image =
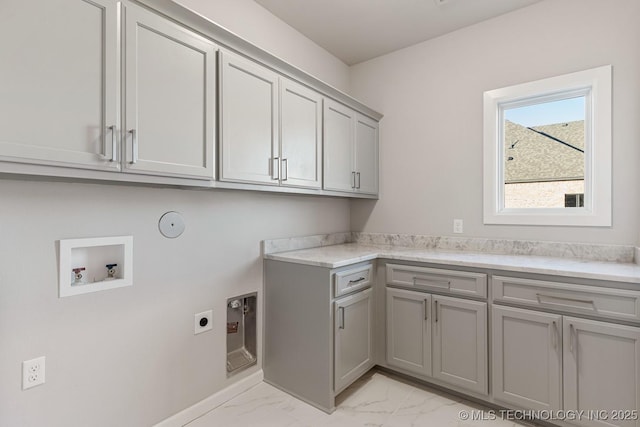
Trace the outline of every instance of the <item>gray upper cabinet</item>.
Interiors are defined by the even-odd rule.
[[[280,181],[282,186],[314,188],[319,189],[322,185],[322,103],[323,97],[318,93],[289,79],[282,77],[280,81],[280,140],[281,144]]]
[[[335,89],[198,16],[175,2],[112,0],[75,0],[39,1],[2,0],[0,15],[0,173],[189,186],[208,188],[214,187],[367,198],[377,197],[378,123],[369,117],[380,119],[381,115]],[[216,40],[226,47],[221,51]]]
[[[356,118],[355,139],[355,161],[356,181],[356,190],[361,193],[374,194],[378,194],[378,138],[378,123],[375,121],[357,112]]]
[[[353,143],[355,130],[354,126],[356,114],[353,110],[331,100],[325,100],[324,105],[324,189],[338,191],[355,191],[355,177]]]
[[[331,100],[325,100],[324,113],[324,188],[328,190],[369,194],[374,195],[378,193],[378,123],[371,119],[343,105]]]
[[[125,51],[125,91],[126,97],[124,166],[127,172],[181,176],[208,179],[214,179],[215,67],[216,46],[209,41],[182,27],[140,7],[130,4],[124,8],[125,24],[124,29]]]
[[[105,170],[118,170],[117,151],[117,92],[116,79],[119,71],[117,61],[117,2],[113,0],[73,0],[43,1],[3,0],[0,13],[0,50],[2,57],[0,64],[0,159],[4,161]]]
[[[279,170],[278,117],[278,75],[266,68],[246,58],[224,51],[221,55],[220,67],[221,125],[221,134],[220,151],[221,163],[220,180],[227,181],[278,185],[280,176]]]
[[[607,419],[583,419],[579,424],[585,426],[621,426],[636,427],[640,426],[637,413],[640,408],[640,328],[570,317],[564,317],[563,326],[564,410],[602,411],[607,415]],[[612,414],[617,414],[621,419],[616,420]],[[631,415],[635,409],[636,416]]]
[[[498,400],[524,408],[536,410],[562,410],[562,315],[494,305],[492,309],[492,380],[494,397]]]

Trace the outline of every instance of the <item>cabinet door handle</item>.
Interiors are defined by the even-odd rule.
[[[111,142],[112,148],[111,146],[112,151],[110,161],[112,162],[116,162],[117,160],[117,148],[116,131],[116,127],[117,126],[113,125],[108,127],[111,133]]]
[[[282,181],[287,181],[288,177],[288,160],[285,158],[283,158],[282,161],[282,177],[283,175]]]
[[[345,322],[344,311],[344,307],[340,307],[338,308],[339,312],[339,329],[345,329]]]
[[[574,328],[573,324],[570,324],[569,336],[570,352],[573,353],[574,349],[573,340],[574,332]]]
[[[552,334],[552,345],[555,350],[557,348],[558,336],[558,329],[556,321],[553,321],[552,323],[553,327]]]
[[[354,171],[352,171],[352,178],[351,176],[352,182],[352,188],[355,189],[356,187],[356,172]]]
[[[426,299],[424,299],[424,310],[425,314],[424,316],[424,320],[428,320],[428,300]]]
[[[436,324],[438,321],[438,300],[435,300],[435,315],[434,313],[435,319]]]
[[[132,159],[130,163],[132,164],[136,164],[138,160],[138,142],[137,133],[135,129],[131,129],[129,132],[132,136]]]
[[[357,184],[356,188],[359,189],[360,189],[360,182],[361,184],[360,176],[360,172],[356,172]]]
[[[274,157],[272,160],[272,180],[279,180],[279,157]]]

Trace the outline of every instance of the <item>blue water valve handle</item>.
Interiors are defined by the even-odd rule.
[[[107,264],[106,267],[108,269],[112,269],[112,268],[117,266],[119,264]]]

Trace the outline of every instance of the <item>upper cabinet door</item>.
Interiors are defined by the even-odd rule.
[[[355,135],[355,160],[356,182],[356,188],[358,192],[370,194],[378,194],[378,122],[357,113]]]
[[[278,111],[277,107],[278,95],[278,75],[254,62],[228,52],[221,52],[221,124],[222,128],[220,149],[221,153],[221,180],[278,185],[280,175],[278,141]]]
[[[322,96],[318,93],[286,78],[280,78],[280,112],[281,164],[281,184],[287,186],[314,188],[320,188],[322,184]]]
[[[640,328],[569,317],[565,317],[563,325],[564,410],[602,412],[607,418],[582,419],[579,425],[586,426],[618,426],[639,427],[640,423],[635,413],[640,409]],[[613,414],[618,415],[615,420]]]
[[[117,43],[117,2],[113,0],[66,0],[46,1],[2,0],[0,4],[0,51],[2,55],[0,62],[0,159],[17,162],[107,170],[120,168],[117,158],[117,122],[116,77],[118,73],[116,57]]]
[[[354,135],[355,129],[354,124],[356,113],[349,108],[326,98],[324,104],[324,189],[328,190],[345,191],[351,192],[355,190],[356,172],[354,166]]]
[[[216,46],[209,41],[182,27],[151,12],[128,3],[125,10],[125,91],[126,95],[125,150],[125,167],[127,171],[147,174],[170,175],[209,179],[214,179],[215,67]]]

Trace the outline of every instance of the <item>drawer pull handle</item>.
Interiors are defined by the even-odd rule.
[[[359,283],[367,279],[365,277],[361,277],[355,280],[351,280],[347,283],[351,284],[354,284]]]
[[[345,308],[343,307],[339,307],[339,329],[345,329],[345,316],[344,312]]]
[[[436,286],[440,286],[437,284],[441,283],[445,284],[448,288],[449,286],[450,288],[451,282],[447,280],[436,280],[425,278],[424,278],[417,276],[413,276],[413,285],[416,286],[417,284],[417,280],[420,280],[434,284]]]
[[[558,299],[568,301],[581,303],[594,305],[594,300],[590,300],[575,298],[559,296],[549,295],[538,293],[537,292],[536,296],[539,301],[542,298]]]

